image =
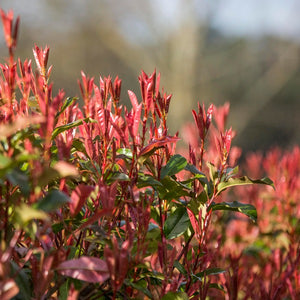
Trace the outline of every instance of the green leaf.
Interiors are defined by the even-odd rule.
[[[168,176],[161,180],[161,184],[163,185],[163,188],[158,187],[157,189],[159,193],[160,198],[166,200],[170,201],[174,199],[179,199],[179,197],[186,196],[190,196],[190,189],[188,186],[181,183],[175,180],[171,177]]]
[[[30,187],[28,178],[26,174],[25,173],[15,169],[16,170],[13,170],[6,175],[6,177],[12,185],[16,186],[20,186],[19,187],[23,195],[28,196],[30,192]]]
[[[44,212],[33,207],[28,206],[25,204],[21,204],[20,206],[16,207],[13,217],[14,222],[22,227],[28,223],[30,221],[35,219],[44,220],[48,220],[48,215]]]
[[[9,157],[5,156],[1,154],[0,155],[0,169],[4,169],[8,167],[9,167],[10,163],[11,165],[12,159]]]
[[[189,299],[188,295],[184,292],[169,292],[163,296],[162,299],[163,300],[187,300]]]
[[[257,213],[256,209],[253,205],[249,204],[244,204],[237,201],[235,201],[231,202],[213,203],[212,203],[210,207],[213,211],[218,210],[226,210],[239,212],[244,214],[248,216],[249,218],[255,222],[257,221]]]
[[[18,286],[19,290],[19,291],[18,295],[14,298],[12,299],[16,299],[31,300],[32,298],[32,289],[31,287],[29,277],[30,279],[30,275],[26,273],[24,267],[22,270],[17,264],[17,263],[12,260],[10,261],[11,269],[11,278],[15,278],[15,280]]]
[[[189,217],[185,207],[178,207],[177,209],[168,216],[165,222],[163,230],[165,235],[167,239],[173,239],[183,234],[188,228],[190,224],[190,222]]]
[[[138,188],[140,188],[150,186],[154,188],[157,188],[159,186],[163,186],[161,182],[160,182],[150,175],[145,175],[140,173],[138,179],[138,185],[137,183]]]
[[[63,206],[65,204],[71,201],[69,197],[64,193],[58,190],[51,190],[45,197],[34,205],[34,208],[42,210],[46,212],[49,212],[54,211],[59,208]]]
[[[125,284],[132,287],[137,290],[145,294],[149,299],[153,299],[153,295],[151,293],[147,288],[147,283],[144,279],[140,280],[137,282],[131,282],[130,280],[126,279],[125,280]]]
[[[166,176],[171,176],[176,174],[181,171],[186,167],[187,163],[186,159],[182,156],[178,154],[177,154],[173,156],[172,156],[168,162],[161,170],[161,179],[162,179]]]
[[[262,179],[257,180],[253,180],[247,177],[248,176],[242,176],[244,177],[235,178],[231,178],[224,182],[220,182],[217,187],[218,193],[217,191],[217,195],[221,193],[224,190],[230,187],[235,186],[243,185],[258,184],[271,185],[274,189],[274,185],[272,180],[266,177]]]
[[[124,173],[116,172],[110,177],[110,181],[130,181],[130,179],[128,175]]]
[[[196,276],[200,277],[204,277],[206,274],[206,276],[209,275],[216,275],[226,272],[224,269],[218,268],[210,268],[206,269],[206,270],[196,274],[198,275]]]
[[[88,117],[84,119],[80,119],[73,122],[69,123],[68,124],[59,126],[54,129],[52,133],[52,139],[55,139],[56,136],[61,133],[72,128],[77,127],[83,124],[83,122],[90,123],[96,123],[96,120]]]
[[[59,115],[63,113],[66,109],[68,107],[72,104],[73,104],[74,100],[75,101],[79,99],[76,97],[68,97],[63,104],[61,110],[58,112],[57,113],[55,117],[56,118],[58,118]]]
[[[225,291],[224,287],[220,284],[216,283],[210,283],[209,286],[209,288],[214,288],[219,290],[225,292]]]
[[[133,158],[133,154],[131,149],[123,148],[121,148],[116,151],[118,154],[118,156],[122,156],[120,157],[125,156],[127,158],[131,159]]]
[[[187,272],[183,265],[177,260],[175,260],[173,265],[174,265],[175,268],[178,269],[178,270],[181,274],[186,275],[187,273]]]
[[[211,186],[205,174],[199,170],[193,165],[191,164],[187,164],[185,168],[185,170],[189,171],[190,172],[195,175],[193,179],[194,180],[196,179],[200,181],[201,184],[205,190],[208,195],[210,195],[212,191],[212,190]]]

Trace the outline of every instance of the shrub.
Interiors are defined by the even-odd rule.
[[[0,90],[0,201],[1,278],[0,291],[1,299],[145,299],[204,299],[208,296],[235,299],[241,295],[251,297],[256,289],[273,299],[279,295],[299,296],[299,225],[298,221],[299,209],[293,214],[298,202],[290,185],[283,191],[290,195],[289,216],[281,215],[281,208],[272,212],[272,204],[283,202],[277,197],[281,190],[272,191],[258,189],[257,184],[274,186],[268,177],[256,180],[240,175],[235,164],[240,152],[230,144],[235,133],[232,129],[225,130],[225,121],[230,106],[216,108],[211,104],[207,110],[199,104],[197,111],[193,111],[194,124],[185,127],[185,136],[191,137],[186,157],[175,152],[178,135],[173,136],[168,133],[167,118],[171,96],[159,90],[160,75],[155,72],[148,76],[143,71],[139,78],[141,90],[141,103],[133,92],[127,91],[132,106],[130,110],[120,103],[121,79],[101,76],[98,84],[82,72],[79,85],[84,106],[80,108],[76,97],[66,97],[62,90],[54,97],[50,80],[52,66],[47,67],[49,48],[34,47],[33,52],[37,68],[34,72],[30,60],[15,60],[14,53],[16,47],[19,19],[14,23],[12,12],[6,13],[1,10],[5,39],[9,52],[7,63],[1,65]],[[243,240],[236,240],[237,232],[229,230],[233,221],[246,222],[242,215],[257,223],[257,212],[254,204],[266,213],[293,223],[288,230],[287,251],[273,250],[269,244],[261,242],[263,235],[269,235],[272,243],[273,226],[268,232],[259,219],[255,235],[251,240],[255,247],[245,248]],[[273,294],[272,268],[276,268],[276,280],[282,280],[289,287]],[[226,192],[231,186],[254,185],[251,189],[238,190],[235,194]],[[251,253],[253,261],[258,257],[266,264],[251,266],[247,260]],[[255,192],[257,197],[249,199],[249,204],[240,201]],[[272,198],[262,202],[260,193],[267,193]],[[237,246],[242,248],[231,254],[231,248]],[[292,180],[292,186],[299,188],[299,183]],[[265,278],[264,282],[257,283],[256,278]],[[246,229],[238,225],[244,235]],[[246,280],[249,273],[253,281]],[[252,290],[247,294],[247,284]],[[292,163],[289,168],[296,170]],[[271,253],[264,252],[268,248]]]

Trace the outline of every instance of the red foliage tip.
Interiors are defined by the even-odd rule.
[[[48,46],[47,46],[43,49],[44,48],[39,48],[36,44],[33,50],[34,57],[40,74],[46,78],[50,73],[52,68],[51,66],[47,72],[46,73],[47,63],[48,63],[49,51],[50,50]]]
[[[8,11],[7,15],[1,8],[0,11],[0,12],[2,20],[4,33],[5,40],[8,48],[15,48],[17,39],[19,23],[21,18],[17,17],[14,27],[13,24],[13,17],[14,15],[12,10]]]

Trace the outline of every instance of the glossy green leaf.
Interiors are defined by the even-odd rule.
[[[67,107],[68,107],[74,103],[74,101],[78,100],[78,98],[76,97],[67,97],[67,98],[63,104],[61,110],[57,113],[55,117],[57,118],[57,117],[65,111]]]
[[[137,186],[140,188],[150,186],[154,188],[156,188],[160,186],[162,187],[163,186],[161,182],[160,182],[150,175],[148,175],[140,174],[138,178],[138,182]]]
[[[163,300],[188,300],[189,298],[189,296],[184,292],[169,292],[163,296],[162,299]]]
[[[172,156],[168,162],[161,170],[161,174],[160,178],[162,179],[166,176],[171,176],[176,174],[181,171],[186,167],[187,163],[186,159],[182,156],[178,154]]]
[[[234,202],[226,202],[216,203],[212,203],[210,207],[213,211],[218,210],[225,210],[234,211],[242,213],[246,215],[252,220],[255,222],[257,221],[257,213],[256,209],[253,205],[249,204],[244,204],[237,201],[232,201]]]
[[[189,171],[190,172],[195,175],[193,179],[194,180],[199,180],[201,184],[205,190],[208,195],[210,195],[212,190],[211,185],[208,180],[205,174],[196,168],[197,167],[191,164],[187,164],[185,168],[185,170]]]
[[[170,201],[174,199],[178,199],[181,197],[186,196],[190,196],[190,189],[188,186],[181,183],[175,180],[171,177],[168,176],[161,180],[161,184],[163,185],[163,188],[158,187],[157,191],[158,190],[160,198],[166,200]]]
[[[43,199],[36,203],[34,207],[37,209],[44,210],[42,211],[49,212],[54,211],[62,206],[67,203],[70,202],[70,198],[64,193],[58,190],[51,190]]]
[[[230,187],[235,186],[245,185],[256,184],[260,184],[269,185],[273,187],[274,189],[274,185],[272,180],[266,177],[262,179],[257,180],[253,180],[247,177],[248,176],[242,176],[244,177],[235,178],[231,178],[224,182],[220,182],[217,187],[218,191],[217,194],[219,194],[224,190]]]
[[[83,124],[83,122],[90,123],[96,123],[96,121],[88,117],[88,118],[76,120],[76,121],[69,123],[68,124],[59,126],[54,129],[52,133],[52,139],[55,139],[56,136],[61,133],[67,130],[71,129],[75,127],[77,127]]]
[[[165,222],[163,230],[165,235],[167,239],[173,239],[183,234],[188,228],[190,224],[190,222],[188,214],[185,207],[178,207],[174,212],[170,213]]]

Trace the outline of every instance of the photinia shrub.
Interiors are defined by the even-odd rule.
[[[267,173],[280,180],[287,170],[290,174],[290,184],[276,190],[260,189],[257,185],[274,186],[271,180],[261,174],[251,167],[254,160],[259,167],[258,156],[249,156],[249,169],[254,177],[241,176],[236,163],[241,150],[230,146],[235,133],[231,128],[226,130],[225,123],[229,108],[228,103],[219,109],[211,105],[206,109],[203,105],[192,111],[195,124],[185,126],[183,133],[189,144],[188,149],[176,151],[179,134],[169,135],[167,121],[171,96],[160,91],[160,74],[140,74],[141,101],[132,91],[127,91],[132,107],[127,109],[120,101],[121,82],[119,78],[101,77],[97,83],[82,72],[79,84],[83,107],[79,106],[77,97],[66,97],[62,89],[54,97],[50,80],[52,66],[48,67],[49,47],[34,46],[33,53],[37,69],[33,70],[31,60],[15,60],[14,53],[17,41],[19,18],[14,22],[12,10],[6,14],[1,10],[5,39],[9,52],[8,62],[1,64],[0,89],[0,259],[0,299],[191,299],[252,297],[257,289],[264,298],[276,299],[277,295],[288,295],[295,300],[299,294],[299,198],[299,149],[293,152],[293,163],[286,157],[287,169],[274,167],[274,155],[264,161]],[[285,250],[274,248],[273,233],[277,236],[284,232]],[[248,224],[248,220],[257,224],[253,234],[240,225],[231,230],[234,221]],[[289,225],[276,234],[274,223],[279,221]],[[236,239],[238,228],[243,236],[240,240]],[[251,186],[238,188],[235,194],[230,187]],[[244,241],[249,236],[252,246]],[[274,286],[281,290],[273,292]]]

